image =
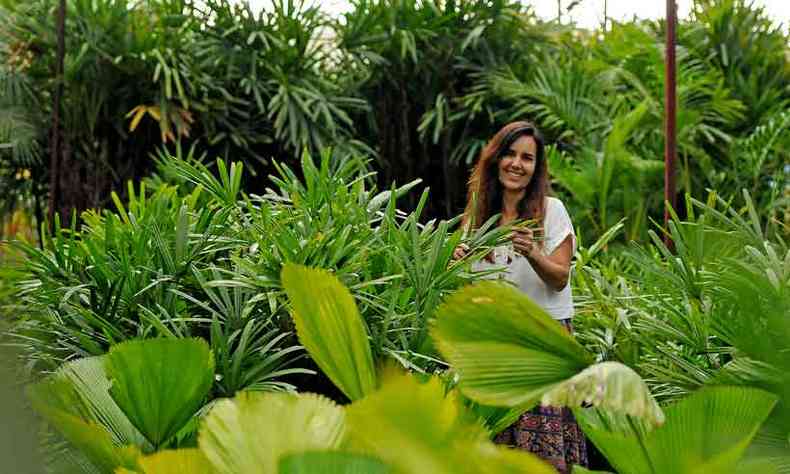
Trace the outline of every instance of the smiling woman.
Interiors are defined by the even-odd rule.
[[[504,126],[486,145],[469,181],[468,200],[463,223],[468,228],[476,228],[496,214],[500,215],[499,226],[511,225],[522,219],[534,224],[538,227],[513,227],[510,244],[496,249],[486,261],[478,262],[473,265],[474,270],[500,270],[492,275],[509,282],[521,290],[570,332],[573,305],[569,279],[571,259],[575,249],[574,231],[570,218],[561,201],[548,195],[550,191],[543,137],[534,125],[520,120]],[[561,472],[569,472],[573,465],[587,465],[586,441],[568,408],[541,406],[521,415],[520,419],[497,436],[496,441],[533,452],[550,462]],[[467,250],[460,246],[455,253],[455,258],[462,258]]]

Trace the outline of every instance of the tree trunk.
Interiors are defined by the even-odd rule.
[[[444,218],[449,218],[453,216],[455,209],[455,177],[454,168],[451,163],[450,157],[451,149],[451,129],[447,129],[442,135],[441,158],[442,173],[444,182]]]
[[[399,185],[410,181],[416,178],[415,166],[416,164],[412,151],[411,140],[410,112],[411,108],[407,91],[407,85],[401,79],[400,84],[400,103],[397,105],[401,108],[400,131],[400,149],[397,150],[402,163],[406,171],[406,176],[398,183]],[[409,210],[414,209],[417,204],[417,200],[413,191],[408,196]]]
[[[57,47],[56,58],[54,66],[55,86],[53,97],[52,126],[50,140],[50,164],[48,214],[49,222],[52,227],[54,220],[54,215],[60,204],[60,179],[63,149],[63,136],[61,122],[61,106],[64,84],[65,31],[66,0],[60,0],[57,15],[56,27],[57,31]],[[69,217],[61,215],[61,220]]]

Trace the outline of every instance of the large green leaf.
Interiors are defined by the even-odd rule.
[[[136,467],[136,460],[140,454],[139,448],[133,445],[119,446],[114,443],[110,434],[101,426],[95,423],[86,421],[64,411],[55,409],[48,409],[38,404],[43,400],[39,399],[34,402],[38,412],[42,414],[47,421],[57,428],[58,432],[84,455],[100,472],[110,474],[120,467],[132,468]]]
[[[306,451],[324,450],[338,448],[344,439],[345,427],[345,414],[343,408],[326,398],[312,394],[298,394],[243,392],[234,398],[219,401],[205,418],[199,436],[200,447],[217,471],[224,474],[248,473],[276,474],[280,460],[284,455]]]
[[[456,391],[447,393],[443,384],[436,377],[420,384],[413,376],[406,374],[396,374],[383,377],[382,388],[367,397],[350,405],[347,409],[351,445],[371,453],[403,473],[435,473],[523,472],[546,473],[554,472],[549,466],[530,454],[523,452],[516,452],[495,446],[488,439],[488,434],[476,417],[463,406]]]
[[[30,387],[28,393],[34,408],[70,443],[82,452],[91,463],[102,472],[112,473],[119,466],[133,467],[140,449],[149,449],[150,445],[134,427],[110,396],[108,391],[110,384],[103,371],[104,356],[77,360],[66,364],[45,380]]]
[[[578,465],[574,465],[572,470],[572,474],[612,474],[611,472],[607,471],[593,471]]]
[[[504,407],[498,407],[487,405],[483,405],[469,401],[468,407],[485,425],[492,437],[499,433],[519,419],[520,415],[529,410],[530,406]]]
[[[780,406],[786,403],[783,398],[754,437],[744,456],[743,465],[750,466],[754,463],[771,466],[778,474],[790,474],[790,435],[786,423],[786,416],[782,412],[787,408]]]
[[[508,406],[518,406],[538,402],[543,394],[590,365],[592,357],[558,323],[527,297],[511,287],[491,282],[484,282],[464,288],[453,295],[436,311],[438,315],[433,334],[442,353],[460,375],[460,389],[470,398],[484,404]]]
[[[296,264],[286,264],[282,271],[282,282],[293,309],[292,314],[300,341],[324,373],[352,400],[357,400],[372,392],[376,385],[376,373],[364,323],[350,293],[337,278],[323,270],[307,268]]]
[[[106,357],[106,372],[112,382],[111,395],[133,423],[155,447],[159,447],[183,427],[202,405],[210,389],[213,380],[214,366],[213,358],[206,342],[200,339],[155,339],[140,341],[130,341],[114,346]]]
[[[545,405],[578,407],[588,404],[608,411],[619,412],[636,417],[653,426],[662,424],[664,420],[664,415],[642,378],[630,368],[618,362],[603,362],[591,366],[544,394],[541,403]]]
[[[86,421],[101,425],[111,436],[116,445],[134,444],[147,451],[151,447],[144,437],[134,426],[109,394],[111,384],[104,371],[105,355],[76,360],[65,364],[45,381],[38,384],[30,394],[40,398],[45,396],[47,400],[45,404],[47,409],[61,410]]]
[[[161,451],[149,456],[140,457],[138,460],[138,467],[136,471],[124,469],[119,469],[115,474],[132,474],[136,473],[143,474],[214,474],[216,472],[203,453],[199,449],[192,448],[188,449],[168,450]]]
[[[649,433],[632,419],[621,417],[619,422],[615,423],[604,413],[596,409],[576,409],[577,418],[585,433],[621,474],[698,473],[725,473],[732,472],[758,429],[772,409],[776,401],[776,397],[762,390],[739,387],[717,387],[702,389],[680,402],[666,409],[666,424]]]
[[[394,471],[381,461],[371,457],[343,452],[322,451],[313,451],[285,456],[280,460],[279,474],[389,474]]]

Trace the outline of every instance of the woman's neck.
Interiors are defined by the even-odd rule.
[[[502,199],[502,212],[501,223],[506,224],[515,220],[519,217],[518,204],[524,197],[527,191],[522,189],[517,191],[511,190],[505,190]]]

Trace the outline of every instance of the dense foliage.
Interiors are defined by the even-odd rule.
[[[625,238],[646,239],[649,219],[661,216],[662,201],[657,191],[661,186],[663,146],[663,26],[661,22],[616,23],[605,31],[587,31],[537,19],[529,7],[509,0],[421,1],[356,1],[348,13],[332,19],[315,7],[293,0],[277,0],[266,11],[254,12],[244,2],[165,0],[138,2],[77,0],[67,2],[62,114],[65,149],[55,169],[51,149],[56,33],[54,0],[4,1],[0,10],[0,80],[0,176],[4,220],[20,205],[42,220],[51,183],[60,183],[53,201],[64,222],[70,219],[70,211],[109,206],[111,190],[122,191],[128,179],[138,180],[153,169],[152,153],[175,142],[199,156],[244,161],[250,174],[243,184],[247,191],[263,192],[261,177],[274,171],[273,161],[295,164],[305,146],[313,153],[330,144],[340,152],[374,157],[381,188],[422,178],[435,192],[426,206],[426,217],[450,218],[462,209],[468,168],[486,139],[507,120],[532,119],[544,129],[551,144],[551,166],[556,190],[571,204],[572,213],[590,237],[596,237],[626,216]],[[704,199],[706,187],[729,191],[724,197],[741,203],[740,188],[750,190],[760,213],[785,219],[778,206],[787,202],[790,78],[787,34],[760,9],[743,0],[696,1],[690,18],[678,26],[679,191]],[[405,208],[415,209],[420,193],[406,195]]]

